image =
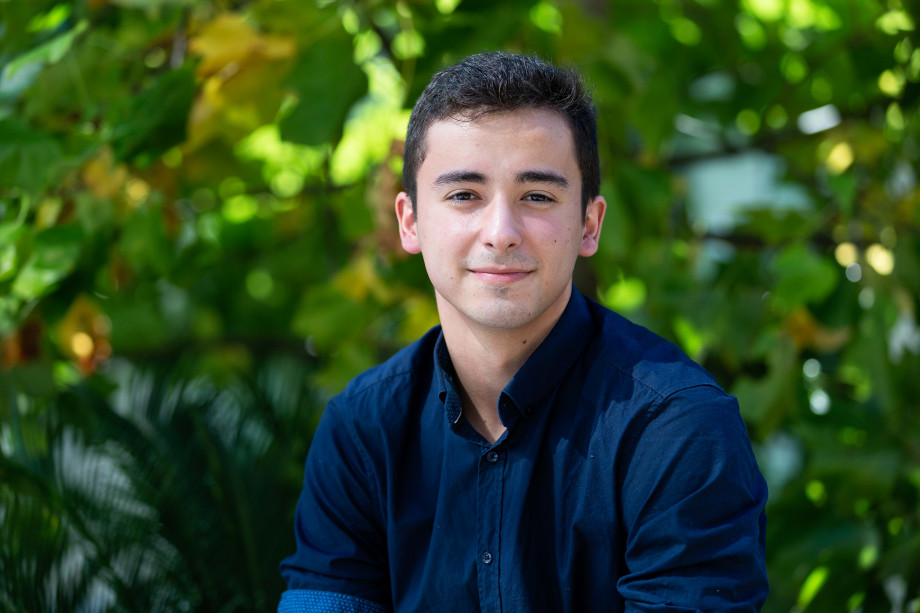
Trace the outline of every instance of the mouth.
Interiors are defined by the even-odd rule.
[[[531,274],[530,270],[508,268],[496,267],[489,267],[485,268],[480,268],[470,269],[470,273],[477,279],[482,282],[488,284],[500,285],[513,283],[524,279]]]

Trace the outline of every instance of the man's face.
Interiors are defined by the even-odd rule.
[[[421,252],[434,289],[442,322],[461,321],[468,326],[513,329],[544,323],[551,325],[561,314],[570,297],[572,272],[578,255],[589,256],[595,253],[606,204],[600,196],[589,203],[584,221],[581,206],[581,180],[571,132],[561,115],[548,110],[523,110],[487,116],[475,122],[441,121],[433,123],[427,132],[427,154],[417,173],[417,215],[413,213],[410,198],[402,192],[396,202],[403,248],[412,254]]]

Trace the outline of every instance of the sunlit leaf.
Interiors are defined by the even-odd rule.
[[[18,224],[0,224],[0,282],[11,278],[17,269],[19,259],[17,248],[17,239],[24,234],[24,230],[22,226]]]
[[[30,65],[35,64],[41,65],[47,63],[54,63],[60,61],[70,50],[77,37],[87,30],[89,23],[85,20],[81,20],[72,29],[57,36],[35,48],[21,55],[6,65],[4,72],[7,78],[13,78],[18,71]]]
[[[627,313],[636,309],[643,305],[646,299],[646,287],[644,282],[638,278],[622,278],[611,286],[599,296],[603,304],[609,308],[622,313]]]
[[[885,13],[877,19],[876,26],[886,34],[893,35],[903,31],[913,31],[915,26],[914,22],[910,15],[905,11],[901,9],[895,9]]]
[[[680,347],[690,356],[695,359],[699,360],[706,344],[706,339],[703,333],[686,317],[678,317],[674,322],[674,328]]]
[[[531,22],[543,31],[555,34],[562,34],[563,18],[561,13],[557,7],[544,0],[542,0],[533,6],[529,14]]]
[[[806,609],[820,589],[824,586],[829,574],[829,569],[825,566],[821,566],[814,569],[808,576],[803,584],[799,595],[798,604],[799,611]]]
[[[56,284],[70,273],[75,267],[82,248],[83,233],[79,226],[69,225],[49,228],[36,235],[31,255],[25,263],[13,282],[12,289],[13,294],[27,300],[38,298],[52,289]]]
[[[396,57],[403,60],[411,59],[421,56],[424,52],[425,42],[421,35],[415,30],[405,30],[398,33],[393,42],[393,52]]]

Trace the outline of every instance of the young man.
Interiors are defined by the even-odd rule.
[[[673,345],[583,297],[571,284],[576,257],[595,254],[607,203],[600,197],[595,110],[577,75],[531,57],[492,53],[473,56],[436,74],[414,108],[405,144],[404,191],[397,196],[396,209],[403,248],[422,255],[435,295],[442,324],[380,366],[361,375],[329,403],[311,446],[295,522],[297,552],[281,564],[288,587],[278,611],[331,612],[435,611],[439,612],[758,611],[768,593],[764,563],[765,485],[754,460],[736,401]]]

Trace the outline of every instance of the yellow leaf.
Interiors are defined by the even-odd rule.
[[[370,296],[382,303],[386,304],[393,301],[392,292],[379,276],[376,269],[373,256],[369,255],[362,255],[336,275],[334,282],[335,287],[358,302],[363,302]]]
[[[244,60],[258,42],[258,34],[237,15],[222,14],[204,26],[199,34],[189,40],[189,51],[202,56],[202,61],[198,68],[198,75],[203,76],[214,74],[232,62]]]
[[[801,349],[810,346],[814,339],[818,323],[806,308],[797,308],[789,314],[785,322],[785,329],[794,342],[797,348]]]
[[[292,37],[263,35],[255,31],[238,15],[224,13],[204,26],[200,32],[189,41],[189,51],[202,56],[203,60],[198,69],[199,76],[209,76],[217,73],[234,64],[243,64],[257,55],[267,59],[284,59],[292,57],[296,51],[296,43]]]
[[[110,199],[121,195],[129,176],[127,168],[122,164],[115,165],[111,149],[106,147],[85,165],[82,172],[83,180],[91,192],[99,199]]]
[[[274,117],[283,91],[278,86],[286,72],[291,59],[296,56],[297,46],[293,37],[264,35],[254,30],[239,15],[223,14],[207,24],[190,40],[189,49],[203,58],[197,72],[205,81],[189,115],[188,126],[188,140],[182,153],[190,153],[213,139],[221,136],[232,143]]]
[[[823,325],[805,308],[797,308],[790,313],[785,322],[785,329],[799,350],[808,348],[823,352],[829,352],[836,351],[850,340],[853,332],[847,327],[831,329]]]
[[[404,301],[406,317],[401,323],[399,330],[399,337],[404,343],[409,343],[417,339],[431,328],[439,323],[439,318],[435,302],[430,296],[421,294],[411,296]]]

